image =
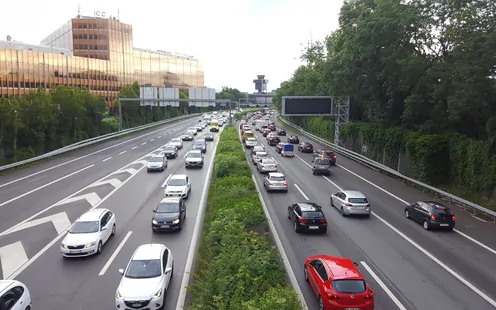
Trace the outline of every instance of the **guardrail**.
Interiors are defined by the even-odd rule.
[[[301,127],[288,121],[280,116],[279,120],[289,126],[295,128],[311,140],[327,147],[329,147],[339,154],[350,159],[383,173],[393,176],[420,188],[431,192],[440,197],[447,200],[451,203],[454,203],[466,210],[471,211],[474,215],[478,213],[490,218],[496,223],[496,212],[488,209],[469,201],[439,189],[406,176],[391,168],[372,160],[367,157],[325,140],[306,131]]]
[[[0,171],[2,171],[18,167],[27,164],[51,157],[72,151],[77,149],[108,140],[128,134],[136,132],[169,123],[174,121],[196,117],[203,113],[195,113],[176,117],[165,120],[152,123],[131,128],[112,133],[107,134],[81,141],[75,143],[55,150],[36,157],[13,163],[8,165],[0,166]]]

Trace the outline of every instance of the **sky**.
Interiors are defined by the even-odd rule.
[[[161,1],[154,0],[140,1],[48,0],[40,1],[29,0],[25,1],[5,1],[2,5],[2,16],[0,20],[0,40],[4,40],[8,34],[17,42],[36,44],[78,14],[78,4],[81,4],[81,15],[93,16],[95,11],[104,11],[115,16],[119,9],[120,21],[133,25],[133,38],[135,47],[181,53],[194,56],[205,64],[205,86],[218,89],[224,86],[232,87],[250,93],[255,91],[253,81],[261,73],[269,80],[268,90],[277,89],[282,82],[290,78],[295,69],[301,64],[300,57],[303,46],[307,45],[310,39],[321,40],[338,27],[338,16],[343,0],[201,0]]]

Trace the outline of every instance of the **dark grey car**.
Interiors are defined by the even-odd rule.
[[[329,159],[325,158],[318,158],[314,160],[312,169],[313,173],[313,175],[330,175],[331,173],[331,162]]]

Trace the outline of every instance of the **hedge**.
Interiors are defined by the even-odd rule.
[[[302,308],[295,292],[286,281],[286,272],[281,263],[281,259],[268,234],[268,224],[252,178],[251,169],[247,161],[236,130],[233,126],[226,126],[221,134],[214,161],[213,175],[211,180],[201,241],[196,268],[195,279],[190,288],[191,297],[188,309],[223,310],[231,309],[235,310],[295,310]]]

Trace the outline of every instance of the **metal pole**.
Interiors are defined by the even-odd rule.
[[[122,110],[121,101],[122,100],[118,99],[118,107],[119,119],[119,123],[118,130],[119,132],[122,131],[123,127],[122,120]]]
[[[232,125],[232,115],[231,111],[232,112],[231,110],[232,102],[229,102],[229,125]]]

